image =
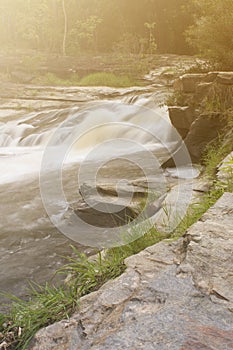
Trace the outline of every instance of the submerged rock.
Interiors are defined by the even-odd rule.
[[[233,247],[233,232],[232,228],[233,216],[233,194],[226,193],[201,219],[188,230],[187,235],[176,242],[164,241],[146,249],[138,254],[125,260],[127,267],[126,272],[118,278],[105,284],[101,289],[84,297],[80,301],[80,307],[70,320],[65,320],[45,328],[38,332],[29,346],[29,350],[90,350],[129,349],[162,350],[172,349],[177,350],[228,350],[233,349],[233,281],[232,273],[233,259],[232,253]]]

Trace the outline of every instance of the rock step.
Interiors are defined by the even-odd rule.
[[[118,278],[107,283],[99,290],[84,297],[80,301],[80,309],[74,314],[70,320],[64,320],[39,331],[34,338],[28,349],[33,350],[90,350],[128,349],[159,350],[228,350],[233,349],[233,274],[232,270],[233,262],[233,193],[225,193],[222,197],[202,218],[187,231],[186,235],[176,242],[165,241],[148,248],[136,255],[126,259],[127,271]]]

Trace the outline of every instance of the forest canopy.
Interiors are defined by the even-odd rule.
[[[42,51],[61,53],[65,49],[67,54],[77,54],[81,52],[106,52],[118,50],[135,53],[150,53],[156,51],[170,53],[188,53],[190,49],[184,37],[184,32],[192,22],[193,17],[191,11],[187,11],[187,3],[191,4],[191,0],[78,0],[0,0],[0,37],[1,47],[30,48]],[[66,27],[65,48],[63,47],[64,42],[64,26]]]
[[[110,52],[132,54],[162,53],[191,54],[199,52],[210,59],[226,68],[232,68],[233,46],[233,0],[228,0],[0,0],[0,40],[1,48],[22,49],[31,49],[49,53],[68,55],[77,55],[85,53],[95,54]]]

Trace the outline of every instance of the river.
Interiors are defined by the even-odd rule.
[[[176,148],[180,141],[170,124],[167,109],[163,104],[168,93],[168,87],[156,79],[156,73],[151,72],[147,86],[121,89],[105,88],[49,87],[10,85],[1,88],[0,124],[0,197],[1,213],[0,230],[1,248],[0,261],[1,265],[0,276],[0,290],[24,297],[27,293],[27,283],[31,280],[42,283],[51,279],[55,272],[65,261],[64,257],[71,254],[71,243],[89,255],[94,248],[104,246],[109,240],[105,240],[106,229],[101,231],[101,238],[97,235],[92,237],[92,231],[98,232],[98,228],[86,229],[86,225],[76,225],[75,233],[61,234],[63,225],[58,222],[66,213],[69,206],[80,198],[80,186],[85,183],[90,183],[94,180],[99,183],[121,183],[121,181],[136,181],[145,177],[156,180],[161,177],[165,192],[166,188],[164,173],[160,166]],[[62,184],[62,191],[56,191],[60,181]],[[150,157],[154,157],[155,162],[150,162]]]

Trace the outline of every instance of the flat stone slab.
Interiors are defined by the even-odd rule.
[[[233,194],[225,193],[222,197],[201,219],[188,230],[185,236],[175,242],[164,241],[146,249],[138,254],[126,259],[127,271],[115,280],[107,282],[101,289],[82,298],[80,302],[80,307],[70,320],[64,320],[39,331],[34,338],[28,349],[35,350],[108,350],[112,349],[175,350],[233,350],[233,344],[233,198]]]

